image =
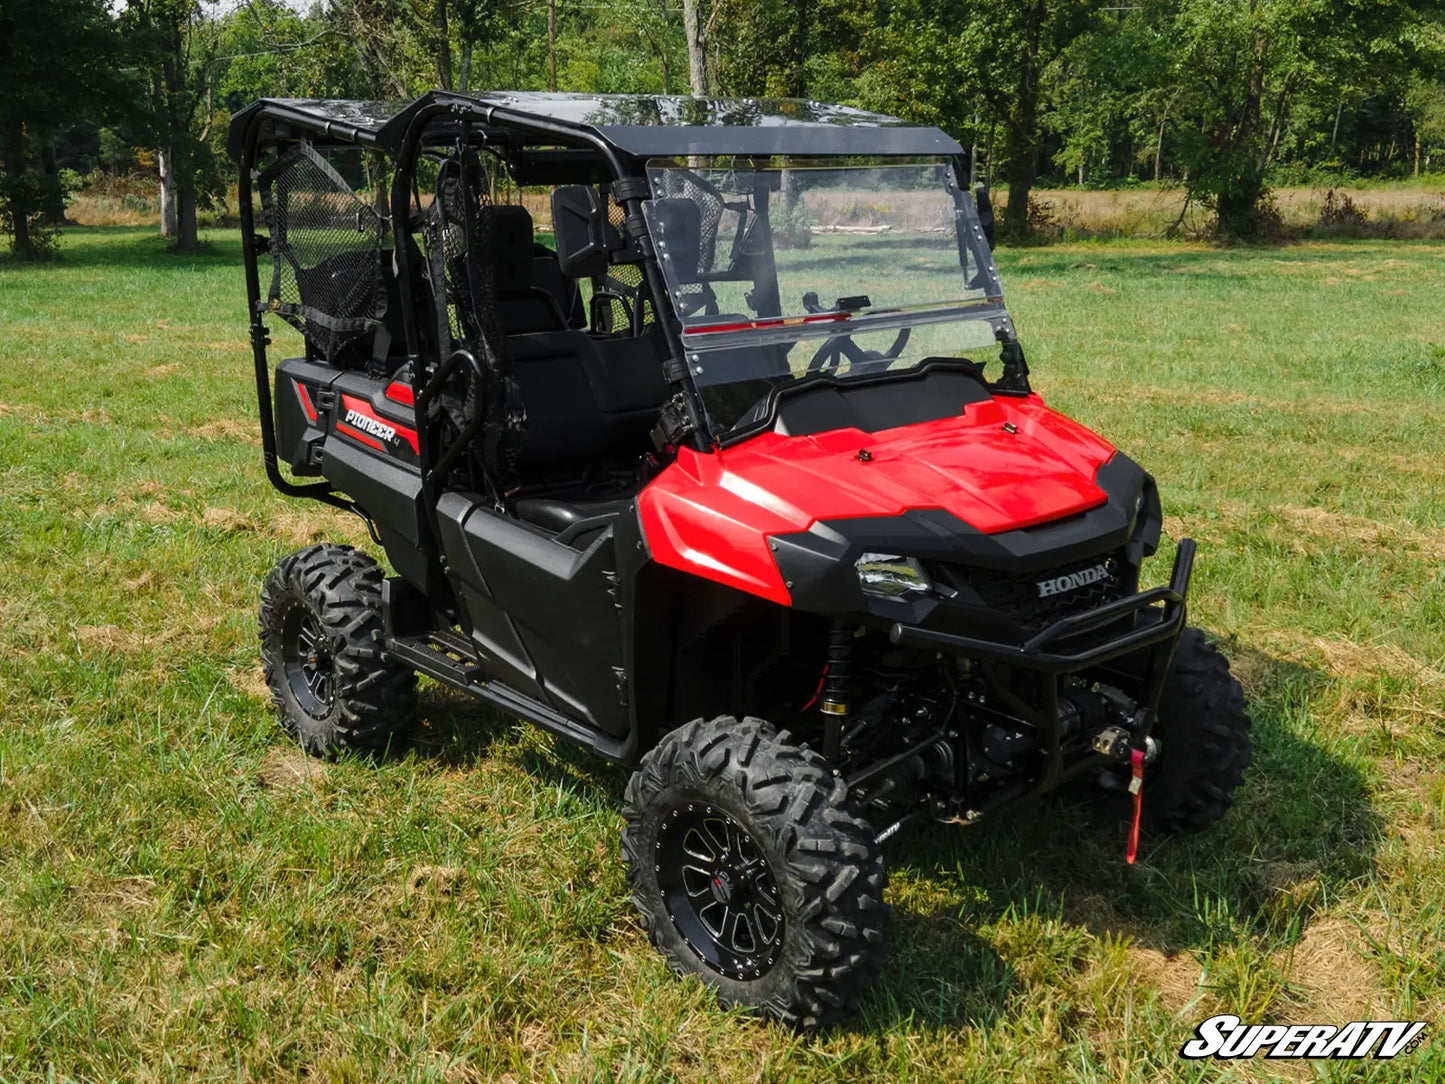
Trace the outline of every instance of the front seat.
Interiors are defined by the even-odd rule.
[[[513,205],[491,205],[478,211],[476,236],[485,239],[485,249],[477,254],[490,272],[496,301],[496,320],[503,335],[562,330],[573,325],[558,296],[566,282],[557,271],[556,281],[551,281],[550,267],[543,267],[544,282],[539,283],[536,278],[538,262],[555,266],[555,257],[539,257],[534,242],[533,219],[524,207]],[[580,296],[576,308],[580,311]]]

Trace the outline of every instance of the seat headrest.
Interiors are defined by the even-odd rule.
[[[533,220],[526,208],[514,205],[494,205],[481,208],[477,219],[476,238],[480,261],[491,270],[495,291],[499,297],[527,294],[533,283]]]
[[[673,197],[654,200],[651,206],[651,214],[658,233],[658,240],[664,248],[664,255],[669,257],[678,280],[685,283],[695,281],[700,270],[701,238],[701,211],[697,203],[690,199]]]

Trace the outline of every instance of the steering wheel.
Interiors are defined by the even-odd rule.
[[[861,349],[847,333],[829,337],[808,362],[807,373],[815,373],[840,365],[842,360],[847,360],[851,366],[864,362],[889,361],[897,359],[905,348],[911,335],[911,328],[904,326],[886,352],[881,352]],[[819,304],[817,292],[809,291],[802,296],[802,303],[806,311],[812,314],[823,314],[833,310],[826,310]]]
[[[832,335],[823,343],[810,360],[807,367],[809,373],[822,372],[829,368],[837,368],[845,359],[851,366],[866,362],[889,361],[897,359],[906,347],[911,335],[911,327],[902,327],[890,347],[884,352],[863,349],[857,345],[849,334]]]

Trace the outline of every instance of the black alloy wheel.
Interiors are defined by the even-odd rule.
[[[292,694],[304,711],[313,716],[325,715],[332,703],[334,692],[334,659],[330,645],[314,613],[297,603],[286,616],[282,636],[283,666]]]
[[[658,879],[667,913],[688,946],[718,973],[740,980],[758,978],[772,968],[780,952],[786,923],[777,883],[749,832],[728,814],[710,805],[687,803],[664,818],[656,843]]]
[[[664,735],[643,759],[627,786],[621,848],[633,899],[650,940],[677,973],[696,977],[714,989],[722,1005],[747,1007],[801,1029],[823,1028],[850,1013],[877,977],[886,953],[886,872],[874,831],[851,800],[847,786],[819,753],[760,719],[721,716],[687,723]]]

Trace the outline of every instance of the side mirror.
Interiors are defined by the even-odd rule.
[[[598,277],[606,273],[609,263],[608,227],[605,203],[595,188],[584,185],[556,187],[551,196],[552,222],[560,269],[565,276],[574,279]]]
[[[991,251],[995,248],[995,219],[987,186],[981,182],[976,182],[973,189],[974,200],[986,240]]]

